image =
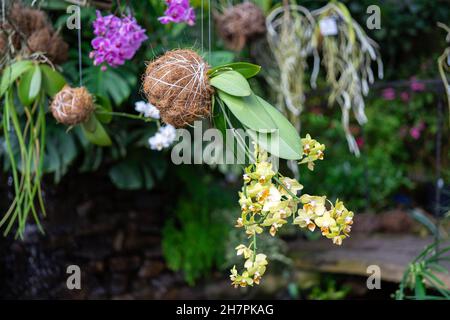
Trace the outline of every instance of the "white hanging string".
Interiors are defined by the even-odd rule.
[[[205,50],[204,49],[204,0],[201,0],[201,51]]]
[[[210,60],[211,56],[211,33],[212,35],[211,28],[211,0],[208,0],[208,60]]]
[[[83,84],[82,67],[82,59],[81,40],[81,18],[80,16],[79,19],[79,23],[77,27],[78,34],[77,32],[78,40],[78,55],[79,73],[79,85],[81,88]],[[81,7],[80,10],[81,12]],[[81,16],[81,14],[79,15]]]
[[[5,23],[6,20],[5,15],[6,6],[5,5],[5,0],[2,0],[2,24]]]

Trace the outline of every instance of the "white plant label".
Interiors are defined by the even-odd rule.
[[[331,17],[327,17],[320,20],[319,23],[320,31],[323,36],[332,36],[337,35],[338,31],[337,24],[335,19]]]

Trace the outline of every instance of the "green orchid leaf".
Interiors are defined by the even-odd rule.
[[[210,66],[214,66],[213,67],[222,65],[230,63],[233,61],[235,55],[233,52],[229,51],[213,51],[209,54],[205,54],[205,58]]]
[[[33,75],[30,84],[29,93],[29,99],[34,100],[37,96],[41,89],[42,81],[42,73],[40,67],[36,64],[33,71]]]
[[[33,79],[34,69],[31,69],[26,72],[23,75],[20,79],[18,86],[18,96],[20,100],[21,103],[26,106],[30,105],[33,101],[30,99],[29,95],[32,77]]]
[[[226,71],[214,77],[210,80],[210,84],[214,87],[233,96],[243,97],[248,96],[252,94],[250,87],[246,79],[239,73],[235,71]]]
[[[104,96],[96,95],[95,97],[96,105],[95,103],[96,116],[99,121],[106,124],[111,122],[112,118],[112,115],[107,113],[113,112],[112,111],[112,106],[110,100]]]
[[[279,149],[278,154],[274,154],[277,156],[284,159],[295,160],[301,159],[302,155],[302,146],[301,139],[297,131],[293,125],[288,121],[286,117],[282,114],[274,107],[262,98],[258,96],[256,97],[276,124],[278,131],[271,134],[272,138],[269,142],[273,144],[277,142],[278,146],[271,145],[271,149],[275,152]]]
[[[37,96],[40,91],[42,83],[42,73],[40,68],[36,65],[31,69],[26,72],[20,79],[18,86],[18,95],[20,100],[23,104],[28,106],[35,100]]]
[[[218,89],[218,98],[222,100],[235,117],[245,126],[257,131],[269,132],[277,128],[276,124],[266,110],[264,106],[260,103],[255,94],[245,97],[238,97],[230,95]]]
[[[43,76],[43,87],[46,93],[51,97],[55,96],[64,86],[66,82],[63,76],[57,71],[53,69],[49,66],[44,64],[40,66]]]
[[[215,77],[216,75],[220,74],[220,71],[227,71],[231,70],[235,71],[239,73],[247,79],[253,77],[259,73],[261,69],[262,68],[258,65],[253,64],[245,62],[237,62],[233,63],[230,63],[218,66],[213,68],[208,71],[208,74],[211,75],[211,78]]]
[[[14,81],[24,73],[28,71],[33,65],[33,62],[28,60],[22,60],[16,62],[9,66],[5,68],[2,74],[2,76],[0,84],[0,97],[2,97]]]
[[[92,143],[101,146],[108,146],[112,144],[112,142],[109,136],[100,121],[93,114],[87,122],[82,124],[83,131],[86,138]]]

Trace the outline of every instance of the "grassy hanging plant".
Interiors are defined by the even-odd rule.
[[[44,232],[40,222],[40,216],[46,216],[44,201],[42,197],[41,182],[43,175],[44,156],[47,152],[46,141],[47,111],[51,112],[57,121],[70,127],[80,124],[87,140],[99,145],[108,145],[112,143],[101,123],[111,121],[109,116],[97,114],[100,110],[110,112],[111,107],[105,99],[97,99],[89,94],[85,88],[73,89],[67,86],[65,80],[55,67],[53,63],[62,63],[67,57],[68,46],[53,28],[43,11],[22,6],[20,2],[6,7],[7,11],[6,18],[0,31],[0,49],[2,56],[0,63],[0,100],[3,106],[1,111],[2,121],[2,130],[7,159],[7,167],[11,173],[14,198],[9,208],[0,220],[0,225],[5,236],[14,229],[16,238],[23,238],[26,225],[31,215],[41,233]]]
[[[43,231],[42,227],[39,221],[39,212],[45,216],[45,209],[41,191],[41,184],[45,146],[46,124],[46,99],[54,95],[65,83],[61,75],[47,65],[28,60],[21,60],[12,64],[3,70],[0,86],[0,97],[3,101],[2,116],[2,129],[12,177],[14,190],[14,199],[9,208],[0,221],[0,227],[4,227],[4,235],[8,234],[17,221],[16,237],[23,238],[26,223],[31,213],[39,229]],[[14,145],[18,145],[19,151],[18,156],[14,149]]]
[[[320,58],[312,40],[315,28],[315,19],[307,9],[301,6],[295,5],[290,5],[286,2],[284,5],[272,11],[268,16],[266,20],[267,30],[267,40],[270,46],[271,51],[274,56],[279,72],[275,73],[268,73],[266,77],[268,81],[278,94],[279,108],[285,114],[298,130],[300,129],[300,115],[303,110],[305,98],[305,91],[304,84],[307,67],[307,58],[312,55],[314,60],[310,83],[312,88],[316,88],[316,80],[319,69]]]
[[[236,246],[237,255],[243,255],[246,260],[242,273],[233,267],[230,278],[234,286],[252,286],[259,283],[268,263],[267,256],[257,249],[257,236],[266,230],[274,237],[279,229],[290,220],[296,225],[314,231],[317,227],[325,237],[330,238],[338,246],[349,234],[353,220],[353,213],[345,208],[341,201],[331,202],[324,197],[313,196],[305,194],[299,197],[298,192],[304,188],[297,180],[282,176],[272,165],[269,159],[269,155],[288,160],[295,160],[313,170],[315,161],[323,159],[325,146],[319,143],[308,135],[304,139],[300,138],[294,126],[274,107],[253,92],[247,80],[260,72],[260,66],[239,62],[218,66],[210,69],[204,60],[196,53],[191,50],[174,50],[165,54],[149,64],[143,79],[143,89],[149,100],[159,110],[163,120],[178,126],[188,125],[201,118],[210,117],[219,129],[231,129],[239,145],[249,154],[248,144],[237,128],[245,128],[252,138],[255,146],[253,154],[253,163],[246,168],[243,176],[244,184],[240,196],[241,215],[237,220],[236,227],[244,229],[249,239],[249,243]]]
[[[446,94],[448,107],[449,109],[449,122],[450,120],[450,86],[448,80],[447,75],[450,71],[450,46],[445,49],[443,53],[438,59],[438,65],[439,71],[444,87]],[[446,39],[447,43],[450,43],[450,28],[444,24],[442,23],[438,23],[438,26],[445,30],[447,32]]]
[[[314,38],[315,46],[320,48],[322,52],[322,62],[326,71],[326,80],[331,90],[328,101],[330,105],[337,102],[342,110],[342,122],[350,149],[354,154],[359,155],[359,149],[354,138],[351,133],[349,127],[349,119],[350,108],[359,124],[364,124],[367,120],[364,109],[365,109],[364,97],[369,91],[369,84],[374,83],[374,76],[371,66],[371,61],[376,61],[378,65],[378,77],[383,78],[382,64],[377,44],[369,38],[361,27],[351,16],[345,5],[337,1],[333,1],[312,13],[315,17],[319,24],[316,28]]]

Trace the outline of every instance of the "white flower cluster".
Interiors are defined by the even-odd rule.
[[[169,125],[165,125],[165,126],[160,127],[157,133],[153,136],[149,138],[149,142],[151,150],[156,150],[160,151],[164,148],[168,148],[174,141],[176,137],[176,130],[173,126]]]
[[[135,110],[140,113],[144,115],[144,117],[156,119],[160,119],[160,114],[158,109],[153,105],[149,103],[147,103],[143,101],[139,101],[135,103]]]

